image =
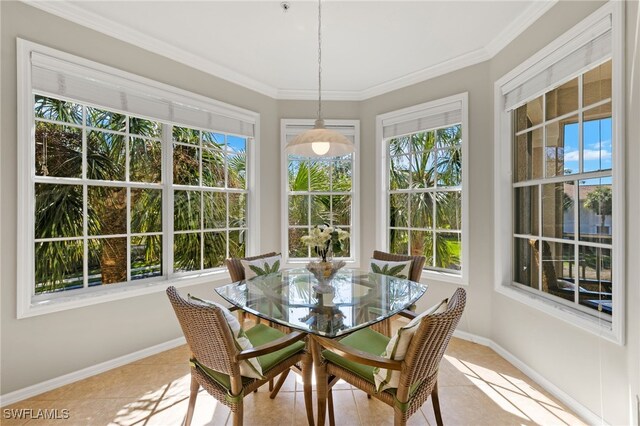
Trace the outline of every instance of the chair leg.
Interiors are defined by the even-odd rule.
[[[309,354],[303,358],[302,363],[302,370],[303,384],[305,407],[309,426],[313,426],[314,424],[312,392],[312,382],[313,364],[311,355]]]
[[[438,387],[437,380],[432,391],[431,395],[433,407],[437,425],[442,426],[443,424],[440,407],[438,393]]]
[[[269,380],[269,384],[268,388],[270,392],[273,391],[274,387],[274,384],[273,379],[271,379]]]
[[[184,424],[186,426],[190,426],[192,419],[199,388],[199,384],[193,375],[191,377],[190,393],[189,402],[187,413]]]
[[[333,405],[333,396],[332,389],[328,389],[328,408],[329,422],[330,426],[335,426],[334,406]]]
[[[232,413],[233,419],[233,426],[243,426],[243,402],[241,401],[238,405],[236,412]]]
[[[284,370],[286,371],[282,372],[272,391],[270,395],[270,399],[274,399],[277,395],[289,374],[290,370]]]

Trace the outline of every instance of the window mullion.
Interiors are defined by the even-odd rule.
[[[168,124],[163,124],[162,139],[162,147],[161,149],[163,161],[163,165],[161,173],[163,185],[162,210],[162,222],[163,236],[162,241],[163,275],[168,277],[174,274],[173,266],[174,264],[173,247],[174,236],[173,232],[174,226],[174,202],[173,179],[173,145],[172,140],[173,126]]]

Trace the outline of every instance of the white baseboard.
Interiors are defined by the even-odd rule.
[[[590,425],[607,425],[603,418],[596,414],[580,403],[543,376],[527,365],[511,353],[490,339],[472,334],[464,331],[456,330],[453,335],[458,338],[489,347],[506,360],[512,364],[539,385],[559,400],[579,416]]]
[[[14,403],[40,394],[71,383],[78,381],[130,363],[161,352],[177,347],[186,343],[185,338],[181,337],[167,342],[163,343],[92,366],[27,387],[4,395],[0,395],[0,406],[4,407]]]

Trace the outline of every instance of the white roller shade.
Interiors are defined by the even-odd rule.
[[[609,15],[599,21],[570,42],[562,46],[549,56],[542,67],[533,67],[532,71],[528,72],[524,79],[518,78],[519,83],[508,83],[502,86],[502,91],[504,98],[505,110],[511,110],[544,93],[550,88],[560,84],[576,76],[611,57],[612,47],[611,16]]]
[[[145,84],[144,79],[118,71],[109,72],[109,68],[99,64],[92,66],[90,62],[77,63],[53,57],[46,54],[33,51],[31,55],[31,70],[32,86],[34,91],[120,112],[154,119],[170,123],[220,131],[250,137],[254,137],[254,118],[239,108],[220,105],[212,100],[195,99],[172,91]]]
[[[305,131],[313,129],[314,125],[292,124],[287,124],[285,132],[285,139],[287,143],[291,142],[296,136]],[[355,141],[355,130],[353,126],[325,125],[326,128],[332,130],[337,131],[348,139],[353,142]]]
[[[436,106],[427,110],[421,110],[382,120],[383,132],[383,138],[385,139],[414,133],[453,125],[461,123],[462,119],[462,101],[457,100]]]

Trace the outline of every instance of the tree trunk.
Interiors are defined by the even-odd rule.
[[[102,284],[109,284],[125,282],[127,279],[127,241],[126,237],[106,238],[102,247],[100,264],[101,268]],[[112,193],[113,199],[104,204],[105,210],[101,216],[104,220],[102,227],[102,235],[126,234],[126,209],[127,205],[126,200],[126,188],[122,188]]]

